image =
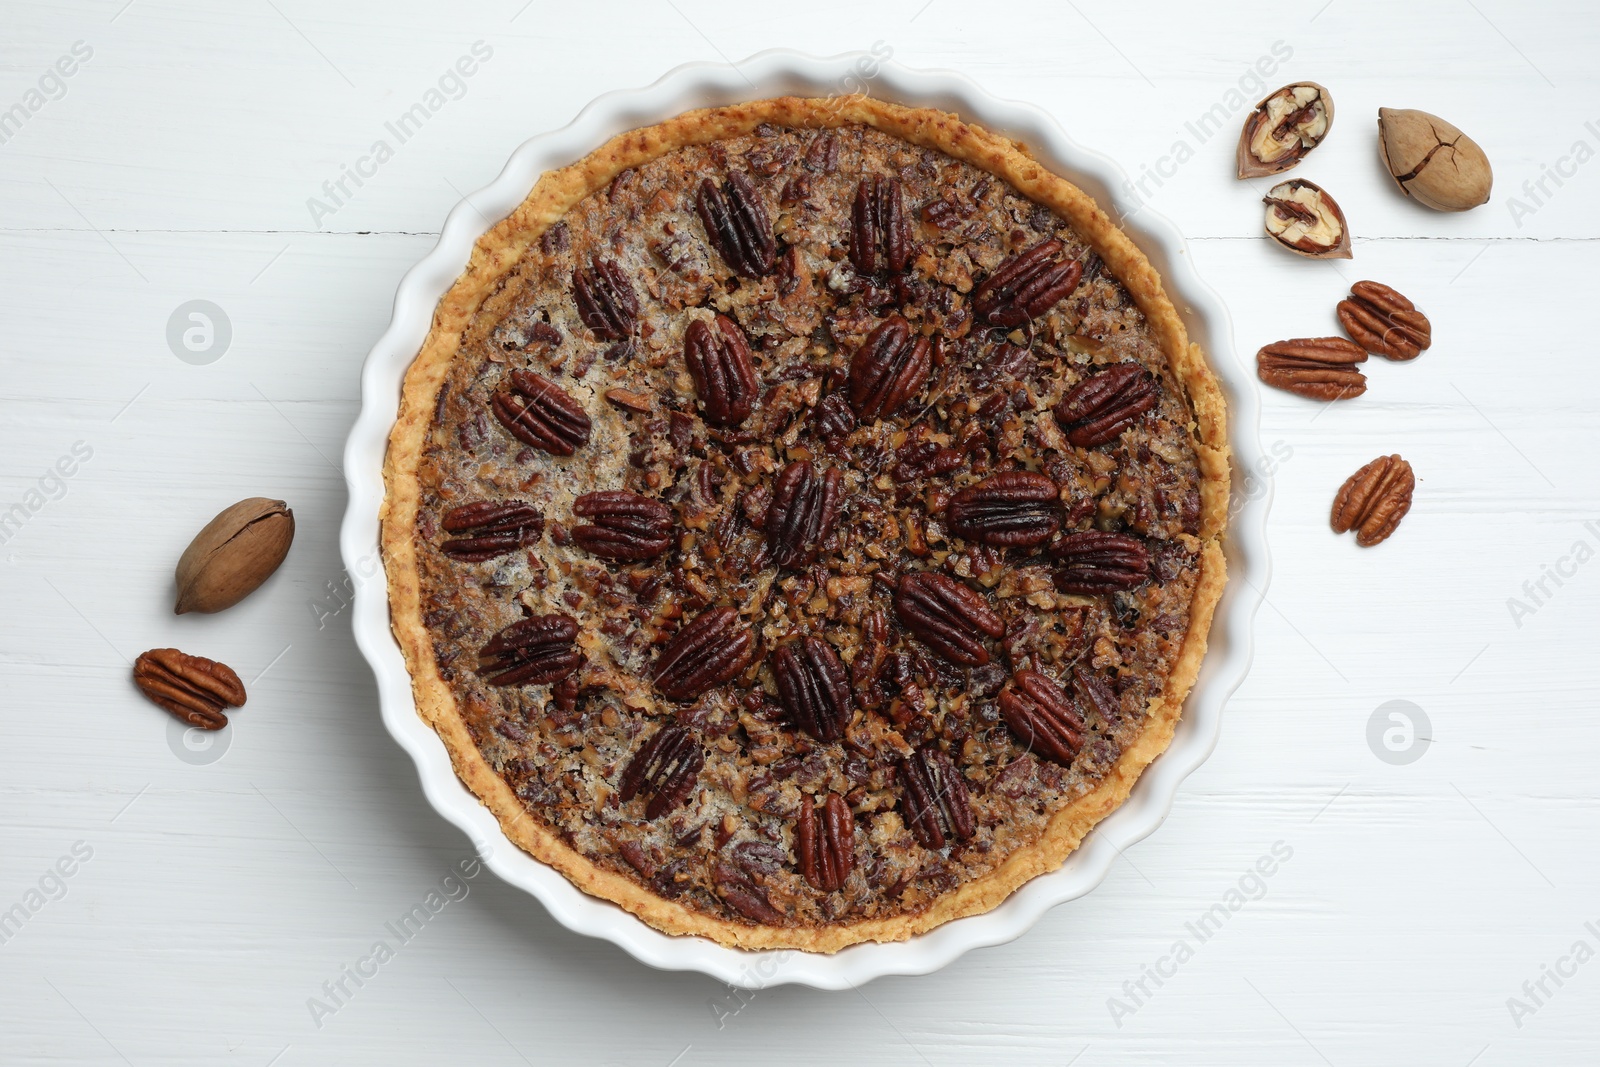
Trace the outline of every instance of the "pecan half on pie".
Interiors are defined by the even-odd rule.
[[[409,373],[388,459],[384,546],[393,615],[422,714],[446,740],[458,771],[520,847],[660,929],[741,945],[832,951],[863,940],[897,940],[996,905],[1026,880],[1056,867],[1167,745],[1200,661],[1222,580],[1228,468],[1221,393],[1144,257],[1087,196],[1005,139],[946,114],[857,98],[769,100],[693,113],[618,137],[572,167],[545,174],[519,209],[483,237]]]

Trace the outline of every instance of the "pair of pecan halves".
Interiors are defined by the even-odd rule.
[[[219,730],[229,723],[224,708],[244,706],[247,698],[245,690],[236,673],[225,664],[202,657],[190,655],[173,648],[147,650],[136,659],[133,670],[134,683],[148,699],[193,727],[208,730]]]
[[[802,794],[795,829],[795,850],[797,865],[806,881],[819,891],[832,892],[842,887],[854,866],[854,819],[844,799],[836,794],[827,794],[823,801],[820,816],[811,797]]]
[[[1387,285],[1369,280],[1354,283],[1349,297],[1337,304],[1337,317],[1350,339],[1327,337],[1278,341],[1258,351],[1258,376],[1265,383],[1314,400],[1327,401],[1357,397],[1366,391],[1366,378],[1354,365],[1365,361],[1368,353],[1396,361],[1409,361],[1431,346],[1431,322],[1411,301]]]

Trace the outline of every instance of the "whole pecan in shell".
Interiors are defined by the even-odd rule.
[[[850,809],[842,797],[831,793],[824,798],[820,820],[811,797],[802,795],[795,830],[795,850],[797,865],[806,881],[821,892],[833,892],[842,887],[854,866],[854,820]]]
[[[479,654],[478,671],[491,686],[543,685],[556,682],[572,674],[583,661],[582,653],[574,646],[579,630],[575,619],[562,613],[529,617],[506,627],[482,647]]]
[[[639,303],[628,277],[614,260],[604,259],[598,256],[592,258],[589,267],[575,267],[572,276],[574,298],[581,320],[602,340],[620,341],[630,335],[637,321]]]
[[[759,395],[759,385],[747,339],[738,324],[726,316],[717,314],[713,320],[698,319],[690,323],[684,334],[684,357],[706,420],[720,426],[734,426],[744,421],[750,414]]]
[[[1278,341],[1263,347],[1258,352],[1258,377],[1267,384],[1312,399],[1327,401],[1358,396],[1366,392],[1366,377],[1355,365],[1366,361],[1367,353],[1362,347],[1343,338],[1325,337]]]
[[[854,700],[846,670],[830,643],[818,636],[808,636],[797,642],[780,647],[773,655],[772,664],[780,703],[796,726],[820,741],[834,741],[841,737],[853,711]]]
[[[922,749],[915,752],[899,765],[898,775],[903,792],[902,813],[906,824],[919,844],[932,851],[944,848],[948,838],[967,840],[976,830],[965,780],[946,754],[936,749]]]
[[[914,333],[908,320],[897,314],[892,315],[868,334],[851,359],[848,374],[848,394],[851,406],[862,421],[890,416],[923,386],[931,369],[931,344],[927,337]]]
[[[704,763],[704,752],[698,740],[680,725],[666,725],[657,731],[637,752],[629,763],[619,782],[619,799],[626,804],[642,793],[650,797],[644,812],[646,818],[652,820],[680,806],[692,793]]]
[[[682,627],[661,651],[652,669],[652,678],[658,690],[669,699],[677,701],[692,700],[737,675],[750,665],[755,657],[751,631],[741,623],[736,608],[725,606],[706,611]]]
[[[1159,387],[1137,362],[1120,362],[1112,365],[1080,382],[1067,392],[1054,409],[1055,418],[1070,443],[1082,447],[1092,447],[1114,440],[1142,414],[1156,406],[1160,395]]]
[[[518,370],[510,372],[510,391],[496,393],[490,404],[496,417],[513,436],[527,444],[558,456],[570,456],[590,438],[591,422],[578,402],[552,381],[533,372]]]
[[[897,274],[906,269],[910,258],[911,244],[910,221],[905,209],[902,187],[899,179],[873,176],[859,181],[853,209],[849,254],[852,263],[861,275],[872,275],[882,270]]]
[[[1415,477],[1411,465],[1397,454],[1376,459],[1363,466],[1341,486],[1332,508],[1331,525],[1336,534],[1356,529],[1358,546],[1369,547],[1387,539],[1410,509],[1415,485]]]
[[[148,699],[193,727],[209,730],[219,730],[229,723],[223,708],[244,706],[248,697],[236,673],[224,664],[202,657],[190,655],[173,648],[160,648],[143,652],[134,663],[133,678],[136,685]]]
[[[766,514],[765,529],[773,561],[781,568],[799,568],[816,561],[821,543],[833,532],[840,511],[842,475],[835,467],[820,471],[807,459],[788,464],[775,480],[772,499]]]
[[[1055,572],[1055,585],[1062,592],[1090,595],[1132,589],[1143,583],[1149,576],[1150,560],[1145,544],[1135,538],[1122,534],[1091,530],[1067,535],[1050,546],[1050,553],[1064,565]]]
[[[1047,676],[1036,670],[1026,669],[1016,672],[998,697],[1001,714],[1017,738],[1031,750],[1061,765],[1070,765],[1083,743],[1086,727],[1081,713],[1069,694]]]
[[[746,175],[734,171],[720,187],[710,178],[703,179],[698,189],[696,208],[708,236],[730,268],[742,276],[756,280],[773,272],[776,261],[776,243],[768,217],[756,191]]]
[[[1351,287],[1351,296],[1337,304],[1337,314],[1342,326],[1352,339],[1368,352],[1396,361],[1409,361],[1431,346],[1431,322],[1411,301],[1388,286],[1374,281],[1359,281]]]
[[[673,512],[668,506],[656,500],[624,490],[610,490],[585,494],[574,500],[573,513],[592,522],[572,528],[571,536],[584,550],[600,557],[617,561],[639,561],[655,558],[667,550],[672,544]]]
[[[956,493],[947,506],[946,523],[951,532],[962,538],[1000,547],[1028,548],[1047,542],[1056,533],[1060,525],[1056,483],[1045,475],[1024,470],[1002,471]]]
[[[525,502],[512,500],[503,503],[480,501],[456,507],[446,512],[442,518],[442,526],[447,533],[459,535],[445,540],[439,547],[444,554],[469,562],[480,562],[535,543],[543,532],[544,520],[539,509]]]
[[[1058,261],[1054,259],[1065,247],[1060,239],[1049,238],[1007,259],[972,292],[972,308],[978,318],[992,326],[1014,328],[1043,314],[1075,289],[1082,277],[1082,265],[1078,260]]]
[[[998,639],[1004,635],[1005,625],[983,596],[957,580],[936,572],[914,572],[901,576],[894,597],[895,611],[902,624],[937,653],[954,664],[973,667],[989,662],[989,653],[983,641],[984,636]]]

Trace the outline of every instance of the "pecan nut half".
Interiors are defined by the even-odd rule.
[[[972,836],[976,828],[965,780],[946,754],[936,749],[920,749],[900,764],[898,775],[903,792],[902,811],[906,824],[919,844],[932,851],[944,848],[948,839],[965,840]]]
[[[706,611],[681,628],[662,650],[652,669],[652,678],[658,690],[669,699],[676,701],[692,700],[744,671],[755,660],[751,631],[741,624],[737,610],[726,606]]]
[[[445,540],[439,548],[443,553],[454,558],[471,562],[480,562],[532,544],[543,534],[544,520],[539,509],[525,502],[512,500],[502,503],[480,501],[456,507],[446,512],[442,519],[442,526],[447,533],[459,535]]]
[[[1123,534],[1092,530],[1067,535],[1050,546],[1050,553],[1064,565],[1054,575],[1055,586],[1062,592],[1089,595],[1133,589],[1143,583],[1149,576],[1150,564],[1148,551],[1141,541]]]
[[[1351,258],[1349,231],[1342,210],[1330,195],[1314,183],[1300,179],[1292,179],[1274,186],[1262,201],[1266,205],[1265,228],[1269,236],[1284,248],[1309,258]]]
[[[819,401],[812,414],[811,421],[815,430],[829,448],[834,450],[851,433],[856,429],[857,423],[855,415],[845,397],[838,393],[830,393]]]
[[[639,310],[638,298],[627,276],[614,260],[604,259],[598,256],[592,258],[589,266],[575,268],[572,275],[574,298],[581,320],[602,340],[619,341],[629,337],[636,323]]]
[[[225,664],[202,657],[190,655],[173,648],[160,648],[143,652],[134,663],[133,678],[136,685],[149,700],[193,727],[209,730],[219,730],[229,723],[223,708],[244,706],[247,698],[246,691],[236,673]]]
[[[744,277],[758,279],[772,273],[776,262],[776,243],[768,216],[749,178],[742,173],[732,172],[720,188],[711,178],[703,179],[697,193],[696,208],[708,237],[731,269]]]
[[[799,460],[786,466],[775,481],[772,499],[766,514],[765,529],[773,560],[779,568],[795,569],[816,561],[821,545],[833,531],[840,511],[842,475],[835,467],[820,471],[808,460]]]
[[[1411,507],[1416,479],[1411,465],[1397,454],[1377,458],[1365,465],[1347,480],[1338,492],[1330,515],[1333,531],[1340,534],[1355,528],[1357,544],[1364,547],[1376,545],[1390,536]]]
[[[796,726],[819,741],[835,741],[842,736],[852,714],[854,701],[847,673],[831,644],[818,636],[807,636],[800,641],[782,646],[774,653],[772,664],[780,703]]]
[[[752,412],[759,393],[759,385],[747,340],[740,326],[727,316],[718,313],[713,320],[697,319],[688,326],[684,335],[684,356],[705,419],[717,425],[734,426],[744,421]]]
[[[498,421],[518,440],[557,456],[570,456],[590,438],[591,422],[579,403],[554,382],[534,372],[516,370],[510,374],[510,391],[496,393],[490,405]]]
[[[989,661],[989,652],[983,641],[984,636],[997,639],[1004,635],[1005,625],[983,596],[957,580],[936,572],[915,572],[901,576],[894,597],[895,611],[902,624],[938,654],[954,664],[971,667],[982,666]]]
[[[587,552],[613,561],[640,561],[655,558],[667,550],[672,544],[673,511],[659,501],[626,490],[610,490],[585,494],[574,500],[573,513],[592,522],[571,529],[572,539]]]
[[[811,797],[802,796],[795,829],[795,851],[798,868],[808,883],[821,892],[833,892],[842,887],[854,866],[854,820],[849,807],[840,795],[829,793],[823,801],[820,820]]]
[[[915,334],[906,318],[893,314],[868,334],[851,359],[848,374],[848,398],[857,416],[863,420],[888,417],[906,403],[924,384],[931,370],[931,344],[928,337]]]
[[[905,209],[902,187],[899,179],[874,176],[859,181],[853,208],[849,257],[857,272],[863,275],[873,275],[883,268],[891,273],[899,273],[905,270],[910,258],[911,244],[910,221]]]
[[[1069,694],[1047,676],[1037,670],[1026,669],[1015,672],[998,699],[1001,713],[1008,726],[1021,742],[1045,758],[1064,766],[1070,764],[1082,746],[1086,729],[1082,714]]]
[[[1001,472],[956,493],[947,506],[946,523],[952,533],[960,537],[999,547],[1030,548],[1048,541],[1059,530],[1060,518],[1057,502],[1058,488],[1052,479],[1037,472],[1015,470]]]
[[[1093,447],[1116,439],[1141,415],[1155,407],[1161,391],[1141,365],[1132,361],[1113,364],[1080,382],[1067,392],[1053,410],[1055,419],[1071,444],[1082,447]]]
[[[1078,260],[1057,261],[1055,257],[1065,246],[1058,238],[1049,238],[1011,257],[1003,263],[973,291],[972,308],[977,318],[993,326],[1007,328],[1017,327],[1043,314],[1074,290],[1082,277],[1082,265]]]
[[[508,626],[483,646],[479,654],[478,671],[489,685],[497,686],[546,685],[570,676],[582,662],[582,653],[574,646],[579,630],[575,619],[564,614],[549,614],[527,618]]]
[[[1337,304],[1337,316],[1347,334],[1366,351],[1396,361],[1409,361],[1431,346],[1431,324],[1427,317],[1408,299],[1387,285],[1372,281],[1360,281],[1352,285],[1350,297]]]
[[[698,740],[680,725],[666,725],[657,731],[637,752],[624,771],[619,782],[619,799],[625,803],[642,794],[649,797],[644,813],[646,818],[652,820],[679,807],[692,793],[704,764],[704,752]]]
[[[1334,112],[1332,100],[1326,89],[1316,83],[1304,82],[1284,86],[1263,100],[1245,121],[1236,153],[1238,177],[1242,179],[1270,175],[1293,168],[1326,137],[1331,128]]]
[[[1366,377],[1355,365],[1367,361],[1367,352],[1360,346],[1343,338],[1324,337],[1278,341],[1263,347],[1258,351],[1258,377],[1267,384],[1312,399],[1328,401],[1359,396],[1366,392]]]

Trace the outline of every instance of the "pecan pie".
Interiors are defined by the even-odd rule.
[[[388,459],[383,540],[393,616],[421,713],[445,739],[458,772],[521,848],[658,928],[735,945],[832,951],[860,941],[901,939],[996,905],[1026,880],[1058,866],[1167,745],[1202,656],[1222,574],[1228,467],[1221,393],[1148,262],[1090,198],[1011,142],[945,113],[854,98],[769,100],[697,112],[619,136],[573,166],[544,175],[518,210],[482,238],[409,373]]]

